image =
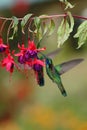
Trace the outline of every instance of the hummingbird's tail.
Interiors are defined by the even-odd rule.
[[[64,97],[67,96],[66,90],[64,88],[62,83],[59,83],[58,85],[58,89],[59,88],[61,92]]]

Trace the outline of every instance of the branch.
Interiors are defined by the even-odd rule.
[[[65,17],[69,15],[66,13],[64,14],[55,15],[51,15],[47,16],[49,15],[45,16],[47,15],[39,16],[39,18],[43,19],[48,18],[52,18]],[[85,17],[77,15],[71,15],[75,18],[87,20],[87,17]],[[1,17],[0,18],[0,19],[5,20],[12,21],[13,19],[14,18]],[[24,18],[18,18],[19,22],[20,21]],[[35,18],[30,18],[33,19]]]
[[[14,19],[12,18],[4,17],[0,17],[0,19],[5,20],[12,21]],[[18,18],[18,20],[22,20],[24,18]]]

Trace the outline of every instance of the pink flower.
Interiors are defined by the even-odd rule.
[[[26,50],[24,46],[24,45],[23,43],[21,47],[18,43],[18,47],[20,50],[20,52],[16,54],[13,55],[18,56],[18,61],[20,64],[24,64],[25,63],[25,59],[24,55]]]
[[[18,47],[20,50],[20,52],[14,55],[17,56],[18,56],[18,62],[21,64],[27,64],[25,63],[29,62],[36,58],[37,58],[38,51],[39,52],[45,50],[46,48],[37,49],[35,44],[34,41],[32,41],[28,40],[28,46],[29,47],[25,48],[23,43],[21,47],[18,43]],[[31,60],[31,59],[32,59],[32,60]]]
[[[8,47],[7,45],[3,44],[3,40],[0,36],[0,52],[5,52]]]
[[[9,53],[8,56],[2,60],[2,67],[6,67],[6,70],[10,72],[11,73],[12,73],[14,69],[14,65],[15,63],[13,58]]]
[[[47,48],[43,48],[37,49],[35,44],[34,41],[32,41],[28,40],[28,45],[27,52],[26,50],[25,56],[27,59],[30,58],[36,58],[37,57],[37,53],[41,51],[43,51]]]
[[[45,67],[45,65],[44,61],[43,61],[39,59],[34,59],[32,63],[33,68],[35,71],[39,71],[44,65]]]

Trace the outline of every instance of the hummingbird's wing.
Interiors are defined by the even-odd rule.
[[[65,62],[55,66],[55,67],[61,76],[63,74],[77,65],[83,61],[85,59],[79,58],[81,59],[76,59]]]
[[[48,57],[53,59],[61,50],[62,49],[58,49],[54,50],[54,51],[47,54],[45,55]]]

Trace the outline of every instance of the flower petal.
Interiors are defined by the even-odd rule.
[[[36,59],[32,62],[33,66],[34,64],[38,64],[42,66],[46,66],[45,65],[44,61],[37,59]]]
[[[30,50],[36,50],[36,46],[34,42],[35,41],[30,41],[29,39],[28,44],[29,51]]]

